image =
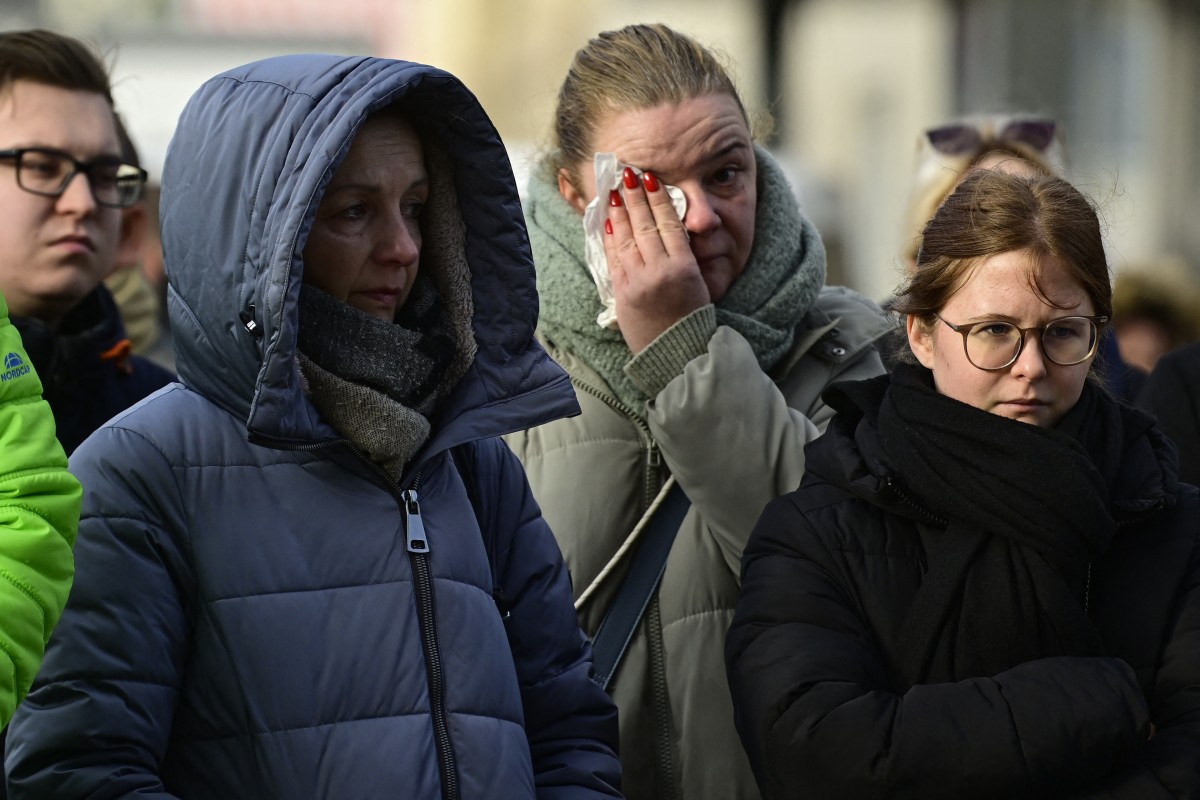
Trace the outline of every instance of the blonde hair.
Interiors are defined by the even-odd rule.
[[[577,189],[581,186],[578,165],[592,162],[595,131],[604,116],[615,111],[650,108],[666,103],[677,103],[706,94],[726,94],[734,98],[749,127],[749,118],[727,69],[715,53],[692,39],[663,24],[640,24],[598,34],[578,51],[559,92],[555,115],[553,150],[548,160],[555,171],[564,169]]]
[[[949,155],[938,151],[931,143],[929,130],[922,133],[917,144],[917,165],[904,219],[906,234],[901,253],[909,265],[915,264],[922,241],[922,230],[945,200],[969,171],[991,155],[1008,155],[1028,165],[1033,173],[1046,176],[1061,176],[1064,170],[1061,142],[1056,134],[1046,149],[1040,150],[1027,143],[1003,136],[1006,126],[1022,118],[1014,115],[989,115],[958,119],[957,124],[974,128],[978,134],[978,143],[969,150]]]

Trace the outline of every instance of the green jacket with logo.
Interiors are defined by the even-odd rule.
[[[81,485],[67,470],[67,458],[56,437],[55,422],[50,407],[42,398],[42,385],[29,360],[18,333],[9,320],[7,304],[0,295],[0,473],[0,726],[6,725],[29,688],[41,662],[46,643],[64,608],[74,573],[72,549],[79,521],[81,498]]]

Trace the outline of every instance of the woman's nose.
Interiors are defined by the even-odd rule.
[[[401,266],[408,266],[419,259],[421,248],[421,233],[418,221],[410,217],[398,215],[389,221],[377,245],[377,255],[381,261],[394,262]]]
[[[717,229],[721,224],[721,219],[711,197],[701,189],[690,190],[684,189],[688,204],[683,221],[685,229],[692,235],[702,235]]]
[[[1013,365],[1014,374],[1034,381],[1044,376],[1047,371],[1046,357],[1043,352],[1040,337],[1036,332],[1028,332],[1025,336],[1024,343],[1016,361]]]

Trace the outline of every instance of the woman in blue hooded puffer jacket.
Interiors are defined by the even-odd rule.
[[[578,412],[569,381],[532,338],[538,308],[533,268],[508,158],[486,114],[460,81],[432,67],[366,57],[291,56],[254,63],[217,76],[200,88],[181,117],[164,169],[162,215],[171,318],[181,383],[111,421],[74,454],[71,466],[86,488],[74,591],[32,693],[10,728],[6,761],[13,798],[549,798],[619,797],[615,709],[589,676],[591,653],[574,617],[568,574],[518,463],[497,436]]]

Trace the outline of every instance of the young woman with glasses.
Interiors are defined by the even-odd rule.
[[[1151,418],[1112,399],[1091,376],[1097,338],[1111,310],[1111,288],[1097,217],[1087,199],[1062,179],[979,170],[970,174],[927,224],[918,268],[898,296],[912,352],[889,376],[835,385],[825,395],[837,412],[826,433],[807,448],[807,470],[799,489],[767,506],[751,537],[743,562],[742,592],[725,648],[738,728],[765,796],[820,798],[1194,797],[1200,786],[1200,493],[1178,482],[1176,453]]]
[[[1053,119],[1014,115],[989,115],[958,120],[924,130],[918,140],[916,164],[911,189],[903,216],[904,232],[901,254],[907,275],[915,269],[921,244],[921,231],[945,199],[968,173],[977,168],[994,169],[1028,177],[1061,174],[1062,149],[1058,126]],[[904,330],[901,323],[880,341],[880,351],[886,367],[890,370],[906,347]],[[884,307],[895,314],[895,297],[884,300]]]

